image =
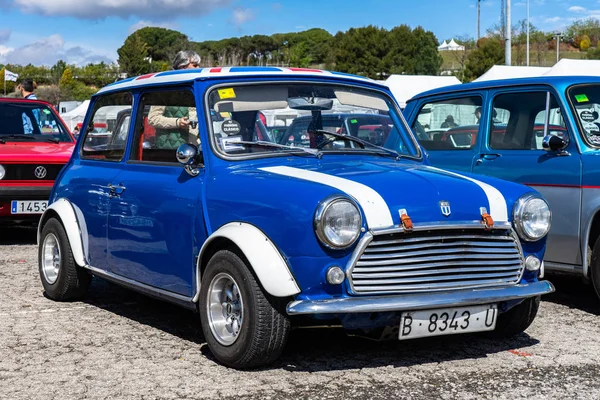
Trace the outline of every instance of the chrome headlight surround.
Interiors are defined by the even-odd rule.
[[[343,197],[330,197],[321,202],[318,206],[315,213],[313,225],[318,238],[326,247],[336,250],[346,249],[355,243],[361,233],[362,227],[362,215],[356,204],[350,199]],[[337,214],[338,218],[347,218],[352,220],[352,222],[341,227],[331,225],[331,221]],[[343,236],[338,234],[343,230],[347,230]],[[343,216],[348,212],[352,214],[349,216]]]
[[[529,194],[521,197],[516,203],[513,212],[513,221],[515,229],[521,239],[531,242],[540,240],[548,234],[551,224],[552,215],[547,202],[542,198],[536,195]]]
[[[4,167],[0,163],[0,180],[1,180],[5,177],[6,173],[6,171]]]

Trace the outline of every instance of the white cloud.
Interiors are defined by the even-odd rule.
[[[54,65],[58,60],[63,60],[70,64],[83,65],[90,63],[95,63],[103,61],[109,63],[113,62],[109,58],[105,56],[79,46],[67,47],[63,38],[60,34],[55,34],[38,40],[34,42],[16,49],[0,46],[0,62],[23,65],[31,64],[36,65],[45,65],[49,66]]]
[[[237,8],[233,10],[233,14],[232,19],[233,23],[238,26],[238,27],[251,20],[255,18],[254,13],[252,10],[244,8]]]
[[[160,23],[149,21],[144,20],[140,20],[140,21],[131,26],[128,30],[130,34],[140,29],[147,27],[158,27],[163,28],[172,29],[176,27],[176,24],[166,22],[164,23]]]
[[[548,23],[556,23],[564,19],[562,17],[554,16],[556,17],[552,17],[544,19],[543,22]]]
[[[99,20],[108,17],[118,17],[127,18],[131,16],[156,20],[168,20],[176,17],[206,15],[216,8],[227,6],[232,0],[97,0],[93,1],[87,0],[1,0],[0,5],[16,8],[27,14],[39,14],[47,16],[69,16],[93,20]]]
[[[579,6],[572,6],[567,10],[570,12],[580,13],[584,13],[588,10],[586,8]]]

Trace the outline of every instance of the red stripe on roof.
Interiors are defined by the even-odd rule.
[[[148,74],[142,75],[137,78],[136,79],[136,80],[147,79],[152,77],[157,74],[155,73],[152,73]]]
[[[212,68],[210,69],[210,73],[220,73],[222,70],[222,68],[218,67],[220,68]]]
[[[324,71],[316,69],[302,68],[288,68],[292,71],[299,72],[316,72],[320,73]]]

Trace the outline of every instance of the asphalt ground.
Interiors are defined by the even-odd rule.
[[[38,275],[35,230],[0,228],[0,399],[191,399],[212,398],[285,399],[391,399],[396,398],[493,399],[572,399],[600,399],[600,305],[591,288],[576,278],[550,276],[558,291],[543,298],[538,316],[527,332],[506,340],[494,340],[478,335],[462,335],[402,342],[378,342],[348,336],[336,329],[294,330],[282,357],[270,368],[239,372],[219,365],[206,347],[196,314],[169,304],[153,300],[95,278],[87,299],[81,302],[57,303],[45,298]]]

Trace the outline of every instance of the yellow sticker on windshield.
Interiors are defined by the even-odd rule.
[[[575,95],[575,98],[578,103],[587,102],[589,101],[588,97],[584,94],[577,94],[579,95]]]
[[[227,88],[225,89],[219,89],[218,92],[220,99],[227,99],[234,98],[237,96],[236,95],[233,88]]]

